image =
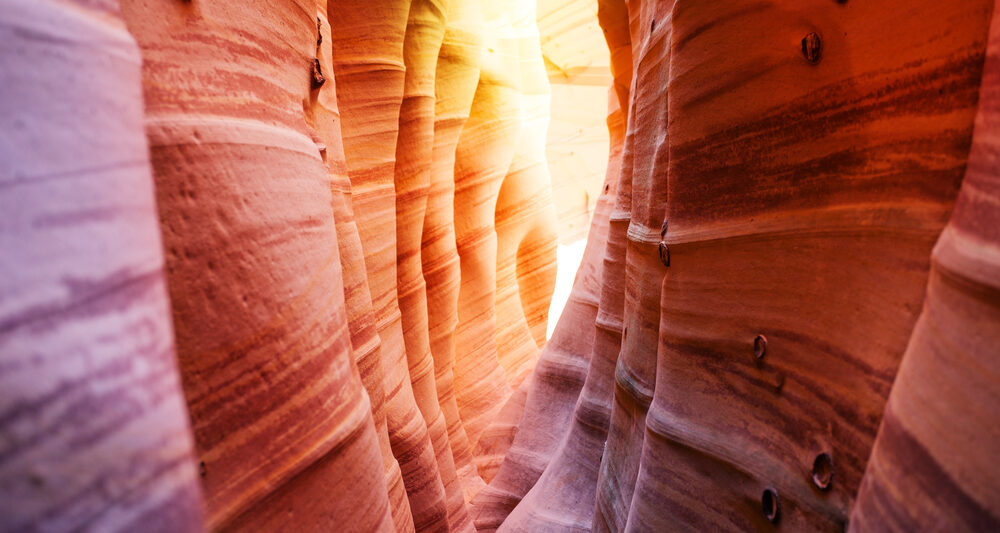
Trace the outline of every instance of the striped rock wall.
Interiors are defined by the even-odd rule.
[[[1000,529],[1000,433],[1000,173],[996,151],[1000,31],[992,2],[649,0],[512,0],[0,0],[0,525],[0,531],[633,531],[720,530],[982,531]],[[587,244],[569,300],[550,339],[545,337],[558,243],[580,235],[588,220]],[[583,128],[606,127],[608,147],[594,155],[595,140]],[[603,184],[581,170],[606,159]],[[572,155],[576,119],[586,158]],[[576,117],[604,116],[603,127]],[[604,31],[595,51],[595,23]]]

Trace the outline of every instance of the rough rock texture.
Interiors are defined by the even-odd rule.
[[[1000,429],[1000,154],[1000,24],[989,0],[859,2],[640,0],[373,0],[0,0],[0,417],[0,531],[349,531],[988,530],[1000,528]],[[545,338],[557,240],[578,236],[590,216],[588,240],[569,300],[550,339]],[[583,122],[601,111],[609,148],[595,156],[593,126]],[[596,187],[591,166],[607,155],[604,182]]]
[[[98,528],[103,531],[200,531],[203,517],[190,433],[181,390],[163,270],[164,262],[143,124],[140,55],[115,3],[40,1],[4,1],[0,18],[0,212],[0,496],[0,531],[72,531]]]

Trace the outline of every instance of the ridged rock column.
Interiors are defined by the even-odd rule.
[[[670,255],[662,287],[655,392],[647,417],[638,475],[625,529],[629,531],[765,529],[840,531],[845,526],[895,374],[923,300],[931,247],[948,218],[961,181],[970,142],[991,2],[771,3],[752,7],[741,1],[701,2],[677,0],[671,14],[669,78],[666,86],[669,148],[664,243]],[[652,10],[643,10],[638,31],[649,31]],[[633,108],[649,105],[634,92]]]
[[[384,382],[381,353],[381,342],[378,335],[366,270],[358,267],[364,264],[364,255],[352,205],[351,187],[344,155],[331,54],[332,47],[326,0],[318,0],[319,34],[317,41],[317,57],[319,68],[314,76],[311,104],[307,117],[318,139],[320,150],[330,174],[333,206],[344,286],[346,311],[354,356],[362,381],[369,396],[386,474],[386,481],[395,530],[401,532],[414,530],[413,520],[402,479],[400,465],[392,453],[387,429]]]
[[[182,377],[194,429],[211,528],[217,530],[313,530],[335,523],[350,531],[392,530],[385,480],[383,466],[369,402],[352,359],[329,177],[303,115],[310,100],[317,38],[317,12],[314,0],[231,2],[149,2],[124,1],[126,19],[143,52],[147,134],[150,139]],[[342,498],[318,497],[330,494],[350,495]]]
[[[474,449],[484,429],[495,417],[511,394],[511,388],[498,361],[495,312],[497,239],[494,224],[494,217],[497,195],[514,153],[520,128],[520,74],[516,40],[512,40],[506,5],[483,3],[484,25],[484,45],[479,81],[468,119],[464,126],[456,150],[455,175],[455,227],[457,248],[461,263],[461,279],[456,336],[455,386],[459,409],[467,434]]]
[[[584,255],[569,298],[553,334],[541,352],[534,371],[526,383],[526,399],[518,430],[495,477],[473,502],[476,525],[480,531],[495,531],[537,481],[559,448],[563,435],[573,419],[575,405],[586,378],[595,339],[595,324],[602,285],[603,271],[606,265],[605,250],[608,239],[610,213],[615,202],[624,137],[624,118],[615,98],[609,101],[608,127],[611,134],[609,161],[605,183],[594,213]]]
[[[473,463],[472,449],[459,412],[454,385],[455,331],[458,321],[458,300],[461,281],[460,263],[456,243],[454,208],[455,185],[454,176],[456,146],[469,113],[479,80],[479,66],[482,53],[482,19],[480,0],[449,0],[446,16],[446,26],[437,61],[434,84],[434,123],[432,159],[427,204],[423,225],[420,260],[426,285],[429,341],[434,360],[435,378],[439,402],[445,416],[454,462],[467,501],[484,485]]]
[[[421,251],[434,142],[435,80],[437,59],[444,36],[446,2],[442,0],[413,0],[410,7],[403,52],[406,70],[403,97],[400,110],[395,162],[397,286],[404,340],[415,399],[428,427],[428,433],[436,454],[438,468],[448,501],[448,523],[453,531],[473,531],[472,523],[465,506],[463,491],[456,473],[446,422],[439,403],[434,361],[430,351],[426,285],[423,277]]]
[[[850,520],[850,531],[930,530],[947,531],[988,531],[1000,529],[1000,488],[995,481],[1000,473],[996,459],[1000,438],[1000,344],[1000,19],[995,5],[971,151],[963,184],[952,218],[940,236],[932,254],[930,278],[922,312],[913,331],[894,384]]]
[[[636,63],[630,95],[633,102],[632,115],[629,122],[633,153],[631,214],[626,234],[625,297],[622,344],[614,373],[614,398],[607,440],[602,458],[593,517],[593,531],[620,531],[625,525],[639,466],[639,453],[644,439],[646,414],[654,394],[659,336],[659,288],[670,261],[670,250],[661,243],[669,224],[663,220],[666,198],[669,146],[666,86],[669,73],[669,63],[672,2],[657,2],[638,23],[629,26],[637,32],[629,37]],[[608,32],[610,49],[616,45],[610,37],[616,35],[622,21],[605,19],[613,30]],[[613,64],[616,72],[621,64]],[[661,140],[656,144],[648,139]]]
[[[328,2],[333,44],[332,52],[347,169],[351,181],[353,206],[356,215],[379,334],[385,382],[387,423],[393,452],[400,464],[415,526],[418,531],[445,531],[448,527],[447,503],[434,449],[429,438],[426,423],[414,397],[397,296],[396,203],[394,180],[397,133],[405,83],[404,42],[411,5],[410,0],[351,0]]]
[[[141,59],[135,42],[124,26],[117,2],[15,0],[3,2],[0,24],[0,296],[0,531],[75,531],[93,528],[108,532],[201,532],[203,517],[193,445],[178,372],[163,269],[164,261],[142,115]]]
[[[535,1],[531,0],[508,4],[510,38],[516,40],[520,78],[520,129],[517,146],[497,196],[494,219],[497,236],[496,307],[498,361],[504,369],[507,382],[515,390],[502,409],[480,437],[475,450],[481,474],[488,483],[495,474],[508,450],[523,412],[527,391],[523,384],[535,365],[540,347],[545,341],[548,310],[555,281],[555,262],[558,226],[552,201],[552,188],[545,153],[545,141],[548,128],[550,90],[541,53],[535,15]]]

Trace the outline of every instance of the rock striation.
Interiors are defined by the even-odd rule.
[[[999,529],[1000,370],[1000,24],[990,0],[882,2],[555,0],[0,0],[0,485],[0,531],[354,531],[443,532],[749,530],[978,531]],[[559,245],[585,233],[583,259],[551,339],[546,337]],[[607,159],[602,184],[591,167]]]
[[[143,120],[141,53],[114,3],[10,0],[0,8],[0,184],[0,531],[203,531],[204,518],[192,437],[177,365],[180,343],[175,344],[164,269],[164,255]]]

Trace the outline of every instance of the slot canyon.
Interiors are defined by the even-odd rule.
[[[1000,10],[985,0],[0,0],[0,533],[121,532],[331,532],[1000,531]]]

